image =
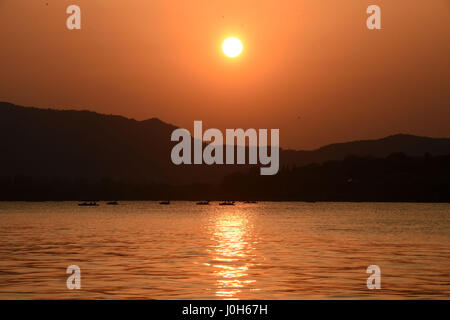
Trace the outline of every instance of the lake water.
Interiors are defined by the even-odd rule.
[[[192,202],[174,202],[166,207],[155,202],[122,202],[117,206],[80,207],[74,202],[53,202],[31,203],[0,202],[0,299],[7,299],[239,299],[351,299],[450,298],[450,204],[350,203],[279,203],[263,202],[255,204],[238,203],[234,206],[220,206],[216,203],[200,207]],[[81,269],[81,290],[68,290],[66,286],[66,267],[77,264]],[[370,265],[378,265],[381,270],[381,290],[368,290],[366,283],[368,276],[365,269]]]

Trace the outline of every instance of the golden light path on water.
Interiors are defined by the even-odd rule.
[[[244,286],[248,286],[257,281],[253,279],[248,279],[248,270],[251,265],[248,259],[252,257],[253,243],[247,239],[247,233],[250,233],[251,226],[246,215],[239,211],[230,211],[219,214],[216,218],[214,231],[212,238],[216,243],[213,253],[214,257],[212,266],[216,269],[214,273],[218,279],[217,286],[216,296],[220,298],[229,299],[233,299],[241,290]]]

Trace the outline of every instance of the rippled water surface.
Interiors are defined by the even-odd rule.
[[[264,299],[433,298],[450,299],[450,204],[328,203],[265,203],[249,204],[239,203],[234,206],[219,206],[216,202],[204,207],[191,202],[174,202],[166,207],[155,202],[122,202],[117,206],[79,207],[73,202],[13,203],[0,201],[0,298],[7,299],[124,299]],[[66,267],[77,264],[81,269],[81,290],[68,290],[66,286]],[[381,290],[368,290],[366,284],[368,265],[378,265],[381,269]]]

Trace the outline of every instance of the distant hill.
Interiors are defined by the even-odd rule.
[[[5,175],[18,174],[28,176],[72,177],[94,178],[113,177],[121,178],[144,177],[155,179],[161,179],[165,178],[163,173],[167,156],[167,150],[169,146],[169,140],[165,139],[175,127],[155,119],[144,121],[137,121],[118,116],[104,115],[86,111],[62,111],[15,106],[7,103],[0,103],[0,135],[2,146],[2,155],[0,159],[0,176]]]
[[[11,177],[18,176],[42,178],[86,179],[91,180],[108,179],[155,182],[170,184],[219,183],[223,177],[237,170],[247,170],[250,166],[176,166],[171,163],[170,152],[174,143],[170,141],[170,135],[176,127],[155,118],[143,121],[138,121],[115,115],[105,115],[87,111],[75,111],[44,109],[17,106],[6,102],[0,102],[0,136],[1,142],[0,177]],[[312,163],[321,163],[331,160],[341,160],[350,155],[384,157],[390,154],[400,152],[413,156],[426,154],[439,155],[450,154],[450,139],[440,139],[403,135],[396,135],[377,140],[358,141],[328,145],[316,150],[308,151],[280,150],[281,165],[291,165],[302,166]]]
[[[363,156],[370,156],[382,158],[394,153],[403,153],[410,156],[422,156],[426,153],[433,155],[446,155],[450,154],[450,139],[446,138],[436,138],[422,137],[404,134],[396,134],[381,139],[373,140],[365,140],[331,144],[312,151],[283,150],[283,162],[300,166],[306,165],[312,163],[321,163],[332,160],[344,160],[348,155]]]
[[[176,127],[154,118],[142,121],[138,121],[120,116],[100,114],[88,111],[42,109],[31,107],[23,107],[0,101],[0,137],[2,154],[0,158],[0,177],[14,176],[80,179],[94,180],[107,179],[138,181],[146,182],[151,181],[172,184],[202,183],[215,181],[219,182],[222,177],[238,169],[234,166],[177,166],[171,163],[170,155],[174,142],[170,141],[171,133]]]

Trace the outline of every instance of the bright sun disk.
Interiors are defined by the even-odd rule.
[[[243,46],[241,41],[237,38],[233,37],[228,37],[230,38],[225,39],[222,45],[222,49],[225,55],[231,58],[234,58],[240,55],[243,49]]]

